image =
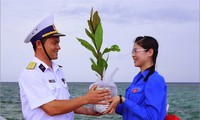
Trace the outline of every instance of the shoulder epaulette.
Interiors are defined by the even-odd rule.
[[[26,69],[31,70],[33,70],[35,68],[36,64],[36,62],[30,62],[28,66],[27,65]]]

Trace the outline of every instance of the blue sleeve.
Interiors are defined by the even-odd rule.
[[[166,115],[166,91],[164,79],[160,78],[156,78],[156,77],[150,79],[150,76],[149,79],[146,84],[145,91],[144,89],[145,98],[144,103],[141,105],[136,105],[138,104],[134,102],[127,99],[125,99],[124,104],[134,116],[137,116],[141,118],[142,119],[148,120],[149,119],[154,120],[159,119]],[[164,115],[161,115],[162,114]]]
[[[122,110],[123,104],[119,104],[117,107],[115,112],[118,114],[122,115]]]

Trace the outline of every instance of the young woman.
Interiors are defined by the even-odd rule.
[[[164,119],[166,115],[166,107],[167,87],[164,79],[155,69],[156,64],[156,60],[158,53],[158,48],[159,46],[157,40],[150,36],[140,36],[135,39],[135,41],[133,46],[132,55],[133,60],[135,66],[140,68],[140,72],[135,76],[130,86],[126,89],[124,98],[121,95],[113,97],[110,101],[111,103],[109,107],[105,113],[111,114],[115,112],[118,114],[122,115],[123,119],[124,120],[164,120]]]

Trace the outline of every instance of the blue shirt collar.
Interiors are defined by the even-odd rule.
[[[145,70],[146,71],[140,72],[134,77],[133,83],[136,84],[137,81],[137,85],[138,83],[143,82],[144,79],[147,75],[149,73],[149,70]],[[141,80],[139,80],[140,78]],[[139,81],[138,80],[139,80]]]
[[[138,73],[140,74],[144,77],[142,78],[145,78],[149,72],[149,70],[144,70],[146,71],[140,72]]]

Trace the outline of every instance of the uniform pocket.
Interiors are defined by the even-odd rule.
[[[55,94],[58,90],[59,92],[60,87],[61,88],[59,84],[53,79],[48,79],[50,80],[46,80],[48,81],[47,84],[48,89],[50,90],[52,94]]]
[[[63,87],[67,89],[68,89],[68,85],[66,79],[64,78],[61,79]]]
[[[60,88],[60,86],[56,83],[49,83],[48,86],[49,89],[52,90],[56,90]]]
[[[138,105],[138,103],[144,96],[144,87],[142,86],[135,86],[133,87],[132,87],[129,93],[128,98],[133,101],[137,103]]]

